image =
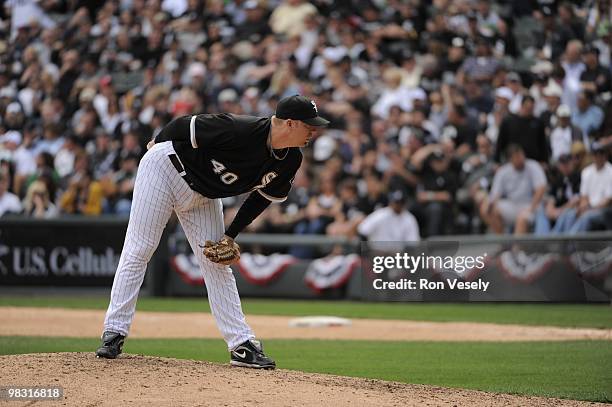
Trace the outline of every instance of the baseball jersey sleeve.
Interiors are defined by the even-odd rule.
[[[294,179],[295,175],[301,164],[302,160],[302,152],[297,148],[291,148],[285,160],[281,160],[275,170],[276,176],[264,187],[257,190],[262,196],[271,201],[276,202],[282,202],[286,200]]]

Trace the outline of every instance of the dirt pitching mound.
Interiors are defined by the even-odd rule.
[[[205,362],[133,355],[123,355],[115,360],[96,359],[92,353],[53,353],[0,356],[0,376],[4,386],[63,386],[65,399],[48,405],[79,406],[220,406],[421,406],[425,405],[442,406],[470,405],[477,406],[567,406],[594,405],[577,401],[517,396],[392,382],[281,370],[269,371],[258,371]]]

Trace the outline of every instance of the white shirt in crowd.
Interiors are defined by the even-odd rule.
[[[13,153],[13,160],[15,164],[15,171],[17,175],[26,175],[33,174],[36,170],[36,162],[35,155],[32,149],[22,145]]]
[[[184,0],[163,0],[161,5],[163,10],[171,14],[175,18],[177,18],[187,11],[188,7],[188,1]]]
[[[523,97],[522,93],[518,92],[513,96],[513,97],[510,102],[509,107],[510,112],[515,113],[513,114],[518,114],[522,104]]]
[[[490,194],[490,200],[506,199],[515,203],[530,203],[536,190],[546,185],[546,176],[542,168],[538,162],[530,159],[526,159],[523,169],[518,170],[510,163],[505,164],[498,169],[493,179]]]
[[[39,5],[39,0],[8,0],[3,6],[11,10],[12,21],[11,22],[11,37],[13,40],[16,36],[18,29],[24,26],[28,26],[34,21],[44,28],[53,28],[56,24],[44,11]]]
[[[405,86],[399,86],[394,89],[385,89],[371,109],[372,113],[384,119],[388,118],[390,109],[394,106],[399,106],[404,111],[412,111],[414,107],[414,100],[419,99],[423,100],[426,99],[425,92],[420,88],[414,88],[412,89]]]
[[[563,81],[563,88],[562,103],[570,106],[571,111],[575,111],[577,108],[576,100],[578,95],[582,89],[580,80],[580,76],[586,67],[582,62],[571,63],[563,62],[562,66],[565,71],[565,77]]]
[[[20,213],[22,210],[22,206],[20,201],[18,197],[14,194],[9,192],[5,192],[0,198],[0,217],[7,213]]]
[[[35,156],[43,152],[47,152],[52,155],[55,156],[59,151],[65,143],[65,139],[63,137],[59,137],[51,140],[45,139],[39,141],[32,150]]]
[[[571,126],[563,127],[558,126],[553,129],[550,136],[550,141],[552,152],[552,157],[553,161],[557,161],[561,155],[567,155],[571,153],[572,139],[572,130]]]
[[[612,198],[612,164],[606,162],[604,166],[598,171],[594,163],[586,167],[581,174],[581,180],[580,195],[588,198],[589,204],[592,207],[596,207],[602,204],[608,199]]]
[[[398,214],[388,206],[375,211],[366,217],[361,223],[358,228],[358,232],[372,242],[415,242],[420,240],[419,226],[415,218],[409,211],[405,210]]]

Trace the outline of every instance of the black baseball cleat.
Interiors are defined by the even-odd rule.
[[[122,351],[123,343],[124,345],[125,336],[115,332],[105,331],[102,336],[102,345],[98,348],[95,355],[99,358],[115,359]]]
[[[237,347],[230,352],[231,356],[230,364],[233,366],[261,369],[275,369],[276,365],[274,361],[263,353],[263,347],[260,341],[254,340],[249,340],[237,346]]]

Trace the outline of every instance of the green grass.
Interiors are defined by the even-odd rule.
[[[349,318],[364,318],[397,319],[427,321],[458,321],[575,327],[612,328],[612,306],[605,304],[516,304],[504,303],[492,304],[474,303],[464,304],[400,303],[374,303],[339,301],[316,301],[254,299],[244,299],[243,308],[247,315],[280,315],[293,316],[316,315],[331,315]],[[51,296],[29,297],[5,296],[0,299],[0,306],[26,306],[106,309],[109,299],[103,296],[83,297],[61,297]],[[146,297],[139,300],[137,309],[146,311],[189,312],[210,312],[208,302],[203,298],[183,298],[179,299],[151,298]]]
[[[475,389],[488,391],[605,402],[612,402],[612,342],[601,341],[546,342],[494,343],[475,343],[340,341],[303,340],[269,340],[265,342],[267,353],[275,357],[281,368],[406,382]],[[125,351],[129,353],[202,360],[227,363],[228,357],[224,343],[220,340],[186,339],[131,339],[126,342]],[[98,345],[98,339],[19,337],[0,337],[0,354],[71,351],[93,351]]]

